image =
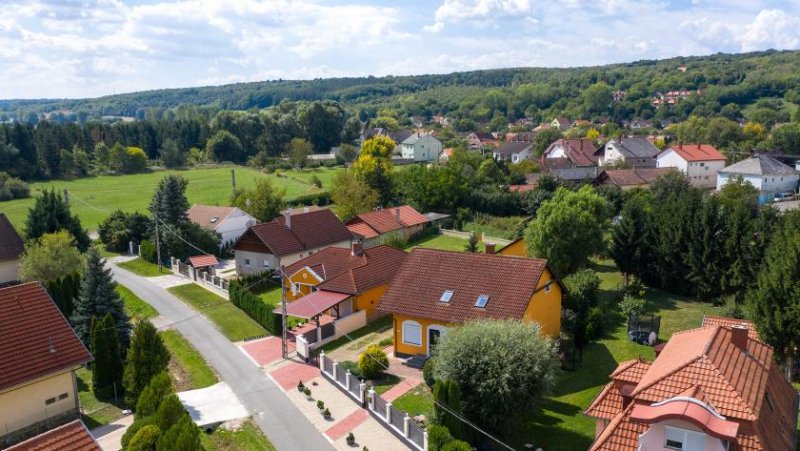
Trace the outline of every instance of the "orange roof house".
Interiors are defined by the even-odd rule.
[[[527,248],[523,238],[517,238],[501,248],[496,251],[497,254],[506,256],[510,256],[527,257]]]
[[[773,349],[753,337],[750,329],[737,324],[739,320],[709,317],[703,321],[707,326],[674,334],[653,363],[636,360],[622,362],[611,376],[611,380],[584,413],[596,419],[596,439],[590,450],[622,451],[682,449],[687,450],[794,450],[798,403],[798,394],[786,380],[780,369],[773,361]]]
[[[482,318],[515,319],[540,323],[543,333],[553,337],[559,336],[562,288],[547,265],[547,260],[415,248],[400,267],[378,307],[378,311],[393,314],[395,353],[401,355],[429,355],[436,340],[450,328],[471,320]]]
[[[717,173],[725,167],[726,157],[711,145],[707,144],[687,144],[680,143],[667,147],[656,155],[656,167],[661,168],[672,167],[682,171],[694,186],[709,188],[716,187],[717,179]]]
[[[385,245],[381,245],[365,250],[357,241],[350,249],[330,247],[297,262],[285,268],[284,284],[287,298],[291,303],[302,302],[303,298],[313,293],[324,292],[343,294],[339,302],[344,302],[343,310],[339,309],[339,314],[365,310],[368,319],[375,316],[378,302],[385,292],[396,270],[408,256],[407,252]]]
[[[352,233],[363,241],[364,247],[369,248],[377,245],[386,243],[393,239],[408,239],[421,232],[429,222],[428,218],[409,205],[403,205],[397,207],[393,207],[360,214],[346,222],[347,227]]]
[[[92,360],[92,356],[77,336],[44,288],[38,281],[0,289],[0,449],[79,417],[79,405],[75,371]]]

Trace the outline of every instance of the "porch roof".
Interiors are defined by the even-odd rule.
[[[307,319],[311,319],[319,315],[351,297],[351,294],[333,292],[324,290],[319,290],[311,293],[303,297],[291,302],[287,306],[287,315]],[[283,313],[280,306],[273,311],[278,314]]]

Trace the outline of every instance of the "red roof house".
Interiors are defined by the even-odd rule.
[[[10,447],[7,451],[89,451],[100,451],[101,448],[81,420],[76,420],[41,434]]]
[[[429,219],[407,204],[402,206],[387,208],[360,214],[346,222],[347,228],[356,236],[362,239],[366,248],[385,243],[393,239],[409,239],[424,229],[425,225],[429,223]]]
[[[597,166],[599,156],[596,155],[597,149],[594,142],[587,138],[573,138],[571,139],[560,139],[552,143],[543,153],[542,165],[549,166],[547,161],[555,159],[568,159],[572,167],[582,167]]]
[[[786,450],[794,449],[798,402],[798,394],[785,378],[773,359],[772,348],[752,337],[749,328],[739,326],[729,327],[719,325],[728,322],[712,320],[709,326],[674,334],[653,363],[636,360],[621,363],[605,387],[584,413],[597,420],[596,439],[590,450],[634,451],[644,449],[685,449]]]
[[[694,186],[709,188],[717,186],[717,173],[724,168],[727,158],[710,144],[686,144],[680,143],[666,148],[656,155],[656,164],[658,168],[670,167],[677,168],[683,172]]]
[[[80,340],[41,284],[36,282],[0,288],[0,416],[13,409],[14,415],[10,418],[3,418],[4,429],[0,431],[0,447],[18,442],[34,434],[79,417],[75,371],[92,360],[92,356]]]

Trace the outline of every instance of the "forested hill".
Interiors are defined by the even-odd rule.
[[[788,90],[800,85],[800,51],[767,51],[744,54],[721,54],[699,57],[681,57],[657,61],[653,60],[593,67],[571,68],[522,68],[489,70],[433,75],[319,79],[304,81],[269,81],[193,88],[157,90],[107,96],[93,99],[55,100],[0,100],[0,113],[7,117],[64,110],[79,114],[83,119],[108,115],[144,117],[147,109],[163,110],[185,104],[209,107],[214,110],[227,109],[238,110],[269,107],[283,100],[334,100],[374,112],[379,106],[407,102],[407,113],[426,115],[448,113],[460,107],[460,103],[471,96],[485,93],[488,88],[514,88],[526,85],[549,89],[553,94],[565,99],[580,97],[585,89],[602,82],[615,90],[626,90],[648,98],[656,91],[710,89],[711,98],[720,105],[733,104],[743,105],[763,97],[783,97]],[[549,109],[559,99],[545,99],[532,103],[538,110]],[[565,104],[561,109],[566,110],[571,105]]]

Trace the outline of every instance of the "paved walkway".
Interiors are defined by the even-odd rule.
[[[121,439],[129,426],[133,423],[134,417],[133,415],[127,415],[107,425],[101,426],[92,430],[91,434],[98,442],[103,451],[119,451],[121,448]]]
[[[259,366],[264,367],[269,365],[282,359],[282,340],[278,337],[272,336],[260,339],[253,340],[238,344],[241,349]],[[288,345],[290,355],[295,349],[295,343],[290,341]]]
[[[232,343],[204,316],[146,278],[141,277],[130,272],[111,265],[115,278],[142,299],[151,305],[181,333],[216,371],[222,381],[226,381],[253,418],[255,422],[278,450],[306,450],[323,451],[331,449],[331,445],[285,395],[282,389],[265,375],[259,368]]]

